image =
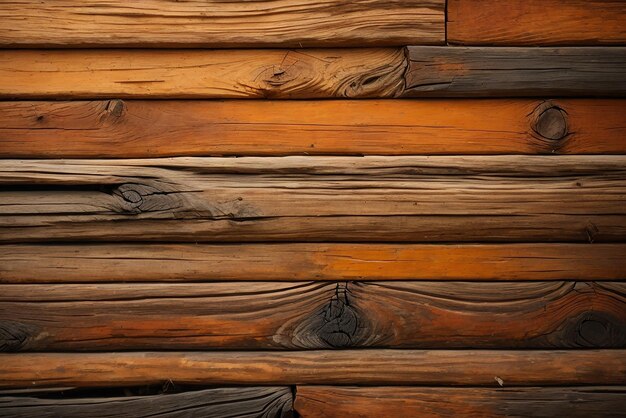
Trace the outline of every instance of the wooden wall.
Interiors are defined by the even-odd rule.
[[[0,352],[0,415],[15,417],[336,417],[619,416],[626,411],[626,3],[622,0],[327,0],[273,0],[249,2],[138,0],[25,0],[0,4]]]

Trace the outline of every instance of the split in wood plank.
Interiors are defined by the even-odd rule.
[[[175,2],[164,0],[152,0],[129,3],[123,0],[57,0],[53,1],[24,0],[15,3],[7,2],[0,10],[0,47],[208,47],[212,48],[277,47],[387,46],[413,44],[443,44],[445,40],[445,0],[404,0],[400,2],[390,2],[383,0],[329,0],[322,2],[303,0],[246,1],[240,2],[211,0]]]
[[[408,97],[485,97],[508,96],[626,96],[626,47],[533,48],[479,47],[407,47],[409,63],[406,75],[406,87],[403,96]],[[508,2],[502,2],[503,7],[507,7]]]
[[[293,157],[192,158],[129,160],[0,160],[0,229],[2,242],[91,240],[108,241],[292,241],[493,242],[592,242],[623,241],[626,237],[626,156],[513,156]]]
[[[87,417],[94,418],[145,418],[157,416],[180,417],[250,417],[283,418],[291,417],[293,409],[293,396],[290,387],[239,387],[208,389],[144,396],[102,397],[86,397],[72,398],[71,391],[64,398],[0,395],[0,415],[16,418],[48,417],[81,418]]]
[[[290,99],[347,97],[352,98],[394,97],[400,93],[404,85],[403,75],[406,65],[403,49],[373,49],[266,50],[5,50],[0,56],[0,97],[5,98],[208,98],[286,98]],[[114,106],[108,110],[113,114],[120,112],[119,108]]]
[[[560,99],[556,100],[502,99],[484,99],[430,100],[307,101],[141,101],[129,100],[91,101],[0,101],[0,158],[140,158],[177,156],[246,155],[348,155],[371,154],[384,155],[439,154],[626,154],[626,129],[623,120],[626,110],[626,99]]]
[[[0,351],[65,351],[225,349],[230,350],[358,348],[626,348],[626,283],[598,282],[429,282],[401,281],[397,282],[302,282],[290,283],[268,282],[229,282],[181,284],[106,284],[0,285]]]
[[[0,245],[0,283],[152,282],[157,281],[178,282],[209,281],[264,281],[411,280],[483,280],[498,281],[521,280],[626,280],[626,244],[475,244],[453,245],[387,244],[286,244],[230,244],[223,245],[201,244],[82,244],[73,245]]]
[[[156,384],[171,380],[175,384],[236,385],[297,385],[301,384],[380,385],[486,386],[589,385],[626,385],[626,350],[568,350],[564,351],[504,350],[396,350],[332,350],[289,352],[144,352],[76,353],[40,353],[0,354],[0,388],[71,386],[99,386]]]
[[[620,0],[499,0],[447,0],[447,41],[454,44],[477,45],[621,45],[626,44],[626,8],[624,2]]]
[[[546,418],[560,416],[587,418],[591,416],[596,417],[615,417],[616,412],[623,410],[626,400],[626,386],[616,386],[517,388],[503,388],[493,389],[483,388],[369,387],[365,388],[333,386],[297,386],[295,409],[302,418],[380,418],[395,417],[446,418],[451,416],[458,417],[537,417]]]

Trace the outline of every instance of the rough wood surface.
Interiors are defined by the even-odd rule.
[[[286,418],[292,416],[293,404],[291,389],[287,387],[242,387],[209,389],[177,393],[146,396],[109,397],[62,399],[0,395],[0,415],[15,418],[51,418],[55,417],[72,418],[82,418],[86,417],[97,418],[146,418],[158,416],[177,418],[206,417],[259,418]]]
[[[587,99],[530,100],[526,99],[459,100],[283,101],[137,101],[133,100],[89,101],[16,101],[0,102],[0,158],[144,158],[151,157],[228,155],[357,154],[398,155],[423,154],[626,154],[626,128],[622,122],[626,110],[626,100]]]
[[[222,245],[200,244],[117,244],[13,245],[0,245],[0,283],[51,283],[161,281],[173,282],[259,280],[279,281],[308,280],[325,281],[348,280],[541,280],[626,280],[626,244],[490,244],[480,245],[359,244],[242,244]]]
[[[174,384],[239,385],[270,385],[278,382],[282,385],[313,384],[410,385],[500,386],[573,385],[626,385],[626,350],[568,350],[564,351],[462,350],[397,350],[333,350],[290,352],[145,352],[0,354],[0,388],[67,386],[98,386],[155,384],[171,380]]]
[[[481,47],[425,47],[407,47],[409,63],[406,75],[406,86],[404,97],[484,97],[507,96],[626,96],[626,47],[531,48]],[[502,2],[504,8],[509,2]]]
[[[406,0],[400,1],[368,0],[330,0],[319,2],[300,0],[244,1],[195,0],[180,2],[161,0],[145,0],[131,3],[121,0],[56,0],[52,1],[22,0],[6,2],[0,10],[0,46],[21,47],[101,47],[120,46],[240,48],[265,46],[276,47],[346,46],[426,44],[442,44],[445,40],[445,0]]]
[[[0,239],[4,242],[89,240],[176,241],[374,241],[437,242],[464,241],[585,242],[622,241],[626,236],[626,156],[491,156],[469,157],[448,156],[378,157],[295,157],[185,158],[137,160],[0,160]]]
[[[478,45],[605,45],[626,43],[626,8],[623,0],[491,0],[447,0],[447,41],[455,44]]]
[[[388,348],[626,348],[626,283],[596,282],[505,282],[494,283],[446,282],[403,282],[386,282],[288,283],[262,282],[171,284],[0,285],[0,351],[21,351],[207,349],[307,349],[381,347]]]
[[[376,49],[251,50],[4,50],[0,56],[0,98],[187,98],[336,98],[393,97],[401,91],[404,85],[403,75],[406,65],[403,49]],[[114,116],[121,111],[116,102],[107,111]]]
[[[364,388],[331,386],[298,386],[296,395],[295,408],[302,418],[367,418],[405,417],[409,416],[424,418],[451,417],[524,417],[549,418],[560,416],[587,418],[591,416],[596,417],[616,417],[626,404],[626,386],[557,388],[500,388],[496,389],[474,388],[375,387]]]

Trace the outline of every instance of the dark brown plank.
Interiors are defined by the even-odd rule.
[[[626,96],[626,47],[532,48],[480,47],[408,47],[408,68],[405,76],[406,82],[405,97],[483,97],[506,96]]]
[[[295,407],[302,418],[344,418],[357,417],[378,418],[409,416],[425,418],[450,417],[523,417],[550,418],[559,416],[564,417],[617,417],[626,405],[626,388],[622,386],[553,388],[502,388],[494,389],[472,388],[378,387],[363,388],[332,386],[298,386]]]
[[[196,284],[22,285],[0,285],[0,351],[21,351],[207,349],[271,349],[378,348],[626,348],[626,283],[594,282],[502,282],[498,283],[442,282],[403,282],[382,282],[294,283],[254,282]]]
[[[0,246],[0,283],[52,283],[162,281],[172,282],[258,280],[282,281],[305,280],[325,281],[348,280],[522,280],[626,280],[626,244],[468,244],[462,245],[376,244],[234,244],[230,245],[192,244],[117,244],[11,245]]]
[[[95,418],[145,418],[159,416],[182,418],[187,417],[245,417],[286,418],[292,416],[293,407],[292,393],[290,387],[240,387],[238,388],[227,388],[207,389],[177,393],[142,396],[79,398],[48,398],[0,395],[0,415],[15,418],[28,418],[32,417],[45,418],[53,417],[74,418],[90,417]]]
[[[454,44],[477,45],[622,45],[626,43],[626,8],[623,0],[491,0],[447,0],[447,41]]]
[[[137,47],[190,47],[233,48],[266,46],[271,47],[349,46],[425,44],[441,44],[445,42],[445,0],[404,0],[400,2],[389,2],[382,0],[332,0],[321,2],[302,0],[283,0],[240,2],[212,0],[190,0],[179,2],[152,0],[129,3],[123,0],[59,0],[43,2],[35,0],[23,0],[18,2],[5,2],[0,10],[0,46],[19,47]]]
[[[167,98],[270,98],[274,99],[339,98],[362,98],[393,97],[399,94],[404,85],[403,74],[407,65],[403,49],[385,48],[360,48],[356,49],[314,49],[282,50],[278,49],[202,50],[92,50],[4,50],[0,56],[0,98],[58,99],[63,98]],[[114,115],[120,112],[119,104],[113,103],[107,113]]]
[[[501,99],[485,100],[463,100],[271,101],[139,101],[135,100],[87,101],[0,101],[0,158],[131,158],[226,155],[339,155],[370,154],[384,155],[439,154],[626,154],[626,126],[622,123],[626,110],[626,100],[604,99],[561,99],[555,100]]]
[[[0,240],[4,242],[89,240],[176,241],[373,241],[439,242],[462,241],[583,242],[622,241],[626,236],[626,156],[524,156],[436,157],[414,156],[410,157],[366,157],[186,158],[142,160],[4,160],[0,162],[0,200]]]
[[[285,352],[126,352],[70,354],[66,353],[0,354],[0,388],[67,386],[98,386],[155,384],[170,380],[176,384],[237,385],[269,385],[328,384],[460,386],[477,386],[596,385],[626,385],[626,350],[597,350],[537,351],[449,350],[344,350]]]

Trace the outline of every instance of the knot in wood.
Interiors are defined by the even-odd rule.
[[[561,108],[553,103],[548,101],[543,103],[535,109],[533,113],[532,130],[542,138],[545,139],[556,141],[563,139],[568,135],[568,124],[567,113]]]
[[[37,332],[33,327],[23,323],[9,320],[2,320],[0,323],[0,352],[15,352],[23,350],[27,346],[29,339]]]
[[[140,190],[136,189],[136,185],[125,184],[118,187],[114,194],[118,196],[126,203],[130,206],[134,208],[138,208],[142,204],[144,200]]]
[[[355,345],[357,336],[359,329],[359,315],[355,308],[350,304],[348,285],[347,283],[338,283],[334,295],[325,308],[320,311],[320,318],[319,325],[315,331],[320,339],[330,347],[335,348],[349,347]]]
[[[106,105],[105,111],[112,116],[117,118],[121,116],[124,110],[125,106],[124,102],[121,100],[117,99],[115,100],[109,100]]]
[[[574,337],[577,346],[592,348],[613,348],[622,347],[626,342],[626,323],[610,316],[604,313],[594,312],[589,312],[580,316],[576,322],[575,336]]]

